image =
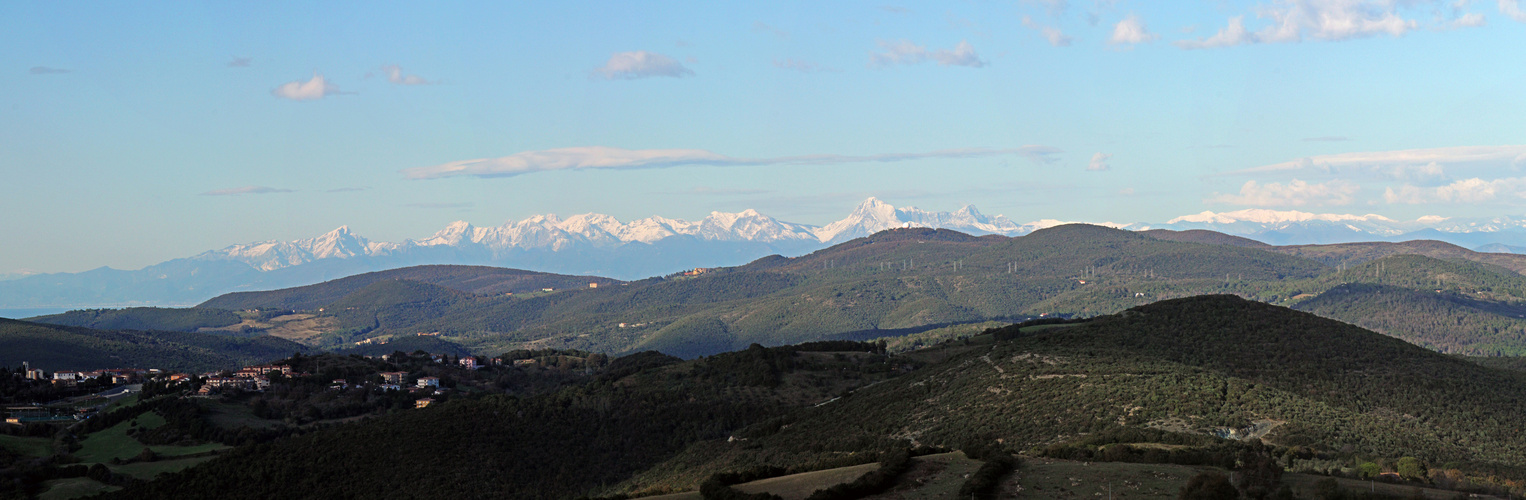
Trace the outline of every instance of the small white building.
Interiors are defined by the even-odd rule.
[[[436,377],[422,377],[417,380],[417,386],[420,388],[430,387],[439,388],[439,379]]]

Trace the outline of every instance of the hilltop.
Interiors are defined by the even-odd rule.
[[[23,361],[30,362],[32,367],[50,371],[122,368],[157,368],[166,370],[199,372],[228,369],[287,356],[295,352],[309,352],[309,348],[297,343],[269,336],[242,338],[188,332],[123,330],[115,331],[52,325],[5,319],[0,319],[0,366],[19,366]]]

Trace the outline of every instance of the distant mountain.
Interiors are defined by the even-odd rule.
[[[1001,215],[987,216],[971,205],[950,213],[895,206],[870,197],[843,219],[821,226],[784,222],[751,209],[735,213],[714,212],[697,222],[655,216],[626,223],[604,214],[539,215],[493,227],[478,227],[460,220],[425,238],[391,242],[372,241],[343,226],[314,238],[239,244],[130,271],[102,268],[80,273],[43,274],[0,280],[0,309],[160,306],[187,306],[227,292],[271,290],[301,286],[368,272],[431,264],[488,265],[568,275],[596,275],[628,281],[696,268],[735,266],[769,255],[798,256],[888,229],[915,227],[949,229],[972,235],[1018,236],[1069,222],[1047,218],[1020,224]],[[1220,213],[1206,212],[1174,218],[1165,223],[1098,223],[1103,226],[1136,231],[1155,231],[1158,238],[1200,242],[1203,237],[1220,238],[1213,242],[1251,247],[1254,241],[1272,245],[1295,245],[1436,240],[1471,248],[1494,244],[1526,246],[1526,218],[1457,219],[1429,216],[1403,222],[1378,215],[1330,214],[1254,209]],[[1209,231],[1240,239],[1230,240],[1191,231]]]
[[[37,275],[0,282],[0,309],[155,306],[187,306],[228,292],[270,290],[301,286],[368,272],[429,264],[490,265],[572,275],[597,275],[629,280],[668,274],[697,267],[735,266],[770,254],[799,255],[890,228],[909,227],[949,228],[972,234],[1018,235],[1061,223],[1049,220],[1020,226],[1001,216],[986,216],[970,205],[955,212],[932,212],[911,207],[897,208],[871,197],[842,220],[821,227],[780,221],[750,209],[737,213],[714,212],[697,222],[655,217],[626,222],[601,214],[583,214],[564,218],[549,213],[494,227],[478,227],[457,220],[428,238],[398,242],[375,242],[354,233],[346,225],[314,238],[240,244],[131,271],[102,268],[86,272]]]

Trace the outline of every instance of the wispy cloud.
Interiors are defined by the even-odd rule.
[[[241,187],[220,189],[204,192],[200,195],[213,196],[230,196],[254,194],[261,194],[284,193],[293,192],[292,190],[262,186],[245,186]]]
[[[609,80],[622,79],[626,80],[653,77],[669,77],[678,78],[695,75],[693,71],[685,67],[677,61],[665,55],[644,51],[614,53],[604,66],[594,70],[593,75]]]
[[[230,61],[226,65],[229,67],[251,67],[253,58],[251,57],[247,57],[233,56]]]
[[[32,75],[43,75],[62,74],[71,73],[72,71],[68,69],[56,68],[44,66],[33,66],[27,72]]]
[[[903,7],[890,5],[886,5],[882,6],[879,6],[878,9],[887,12],[895,14],[905,14],[910,12],[910,10]]]
[[[1098,152],[1093,155],[1090,161],[1087,168],[1088,171],[1105,171],[1110,170],[1111,166],[1107,161],[1114,155]]]
[[[1052,45],[1057,47],[1070,46],[1073,40],[1072,37],[1066,35],[1057,27],[1042,25],[1034,21],[1028,16],[1024,16],[1021,23],[1026,27],[1038,31],[1042,37]]]
[[[1520,5],[1520,0],[1498,0],[1498,7],[1501,13],[1517,21],[1526,23],[1526,11]]]
[[[1361,189],[1355,184],[1349,182],[1337,180],[1321,183],[1311,183],[1296,179],[1284,184],[1275,182],[1262,184],[1252,180],[1245,183],[1238,194],[1219,194],[1205,201],[1212,203],[1220,203],[1236,205],[1268,207],[1281,207],[1315,205],[1342,205],[1352,203],[1353,195]]]
[[[751,28],[755,32],[770,34],[780,39],[790,39],[790,34],[786,31],[781,29],[759,21],[755,21]]]
[[[381,70],[390,83],[404,85],[427,85],[437,83],[425,79],[416,75],[405,75],[399,65],[386,65],[381,67]]]
[[[1013,155],[1024,157],[1035,163],[1046,164],[1055,162],[1060,149],[1046,146],[1031,145],[1014,148],[993,149],[987,148],[951,149],[919,153],[898,153],[857,156],[826,154],[750,159],[731,157],[704,150],[692,149],[658,149],[636,150],[599,146],[566,148],[523,152],[504,157],[467,160],[432,166],[405,169],[401,172],[410,179],[430,179],[459,176],[504,177],[554,170],[619,169],[642,169],[674,167],[687,165],[720,166],[791,165],[813,164],[818,165],[879,162],[883,163],[927,159],[944,159],[977,158]]]
[[[1109,39],[1110,44],[1124,44],[1131,45],[1151,42],[1159,38],[1157,34],[1151,33],[1137,14],[1130,14],[1115,25],[1112,34]]]
[[[1024,0],[1023,3],[1027,3],[1039,5],[1045,8],[1049,15],[1054,16],[1059,16],[1063,14],[1068,7],[1068,0]]]
[[[883,52],[871,52],[869,66],[874,67],[881,67],[898,64],[917,64],[930,60],[936,61],[940,66],[959,66],[979,68],[985,66],[986,62],[979,57],[971,45],[966,41],[962,41],[952,49],[929,50],[924,46],[918,45],[906,40],[892,42],[883,40],[878,42]]]
[[[309,81],[294,81],[283,84],[272,90],[272,94],[282,98],[299,101],[320,99],[327,96],[345,93],[336,86],[328,82],[322,75],[316,73]]]
[[[1344,171],[1380,169],[1389,167],[1426,165],[1433,163],[1441,165],[1487,165],[1521,167],[1526,166],[1526,145],[1508,145],[1504,146],[1471,146],[1350,153],[1311,156],[1294,160],[1233,171],[1222,175],[1257,175],[1271,173],[1309,171],[1329,173],[1339,173]]]
[[[806,73],[825,72],[837,72],[842,70],[835,68],[823,66],[809,61],[788,58],[781,60],[777,59],[773,61],[773,65],[778,68]]]

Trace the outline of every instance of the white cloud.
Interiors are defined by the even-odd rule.
[[[283,84],[273,90],[272,94],[278,97],[294,100],[313,100],[342,93],[337,86],[328,83],[322,75],[315,73],[311,79],[305,82],[301,81],[294,81]]]
[[[231,60],[227,64],[228,67],[250,67],[252,64],[252,57],[245,57],[233,56]]]
[[[1230,172],[1225,175],[1260,174],[1283,172],[1312,171],[1336,173],[1364,170],[1380,170],[1400,166],[1421,166],[1433,163],[1444,166],[1467,165],[1500,166],[1526,166],[1526,145],[1508,145],[1504,146],[1469,146],[1370,152],[1362,152],[1312,156],[1289,161]]]
[[[1212,36],[1197,40],[1181,40],[1174,42],[1175,46],[1185,49],[1200,49],[1224,47],[1252,43],[1252,38],[1245,28],[1243,22],[1243,16],[1238,16],[1230,19],[1228,25]]]
[[[1111,168],[1107,161],[1114,155],[1097,152],[1092,157],[1087,168],[1088,171],[1106,171]]]
[[[387,76],[387,80],[391,83],[405,85],[426,85],[434,83],[416,75],[404,75],[402,69],[397,65],[386,65],[381,68],[382,72]]]
[[[635,79],[651,77],[672,77],[677,78],[694,75],[694,72],[673,59],[661,54],[643,51],[614,53],[603,67],[594,70],[593,74],[609,80],[622,79]]]
[[[1276,0],[1272,3],[1258,7],[1256,17],[1269,23],[1257,31],[1250,31],[1245,27],[1243,15],[1230,18],[1227,26],[1211,37],[1174,42],[1177,46],[1186,49],[1201,49],[1260,43],[1300,42],[1306,39],[1337,41],[1385,35],[1399,37],[1419,28],[1419,23],[1400,14],[1400,9],[1424,3],[1424,0]],[[1457,17],[1444,26],[1451,27],[1481,26],[1484,22],[1482,15],[1461,13],[1459,8],[1453,8],[1458,11]],[[1501,0],[1503,12],[1505,2],[1518,0]]]
[[[731,157],[704,150],[692,149],[659,149],[637,150],[598,146],[565,148],[522,152],[503,157],[467,160],[426,167],[417,167],[402,170],[406,177],[413,179],[431,179],[457,176],[504,177],[556,170],[665,168],[687,165],[722,166],[828,164],[891,162],[925,159],[977,158],[1010,155],[1018,155],[1040,164],[1053,163],[1060,150],[1052,147],[1031,145],[1014,148],[997,149],[975,148],[942,150],[920,153],[897,153],[857,156],[825,154],[753,159]]]
[[[1028,16],[1024,16],[1022,22],[1024,26],[1037,31],[1053,46],[1059,47],[1068,46],[1073,42],[1072,37],[1066,35],[1059,29],[1055,27],[1042,25],[1035,22]]]
[[[1351,203],[1354,195],[1360,188],[1356,185],[1348,182],[1337,180],[1321,183],[1309,183],[1295,178],[1286,184],[1273,182],[1264,184],[1248,180],[1242,187],[1238,195],[1228,194],[1218,194],[1206,202],[1254,206],[1342,205]]]
[[[1501,13],[1517,21],[1526,23],[1526,10],[1523,10],[1519,0],[1498,0],[1498,7]]]
[[[1424,188],[1406,184],[1397,189],[1391,188],[1385,190],[1384,199],[1389,203],[1418,204],[1439,203],[1478,203],[1492,201],[1504,196],[1519,198],[1526,198],[1526,178],[1517,177],[1489,180],[1474,178],[1459,180],[1446,185],[1432,188]]]
[[[930,51],[924,46],[917,45],[907,40],[895,42],[879,41],[878,43],[885,52],[871,52],[869,65],[874,68],[897,64],[918,64],[932,59],[942,66],[984,67],[986,63],[975,52],[972,46],[966,41],[962,41],[951,50],[943,49]]]
[[[1159,36],[1150,32],[1140,19],[1137,14],[1130,14],[1115,25],[1113,32],[1109,40],[1111,44],[1132,44],[1147,43],[1156,40]]]
[[[230,188],[214,190],[201,193],[202,195],[213,196],[227,196],[253,194],[260,194],[283,193],[291,192],[293,190],[276,188],[264,186],[243,186],[245,187]]]

